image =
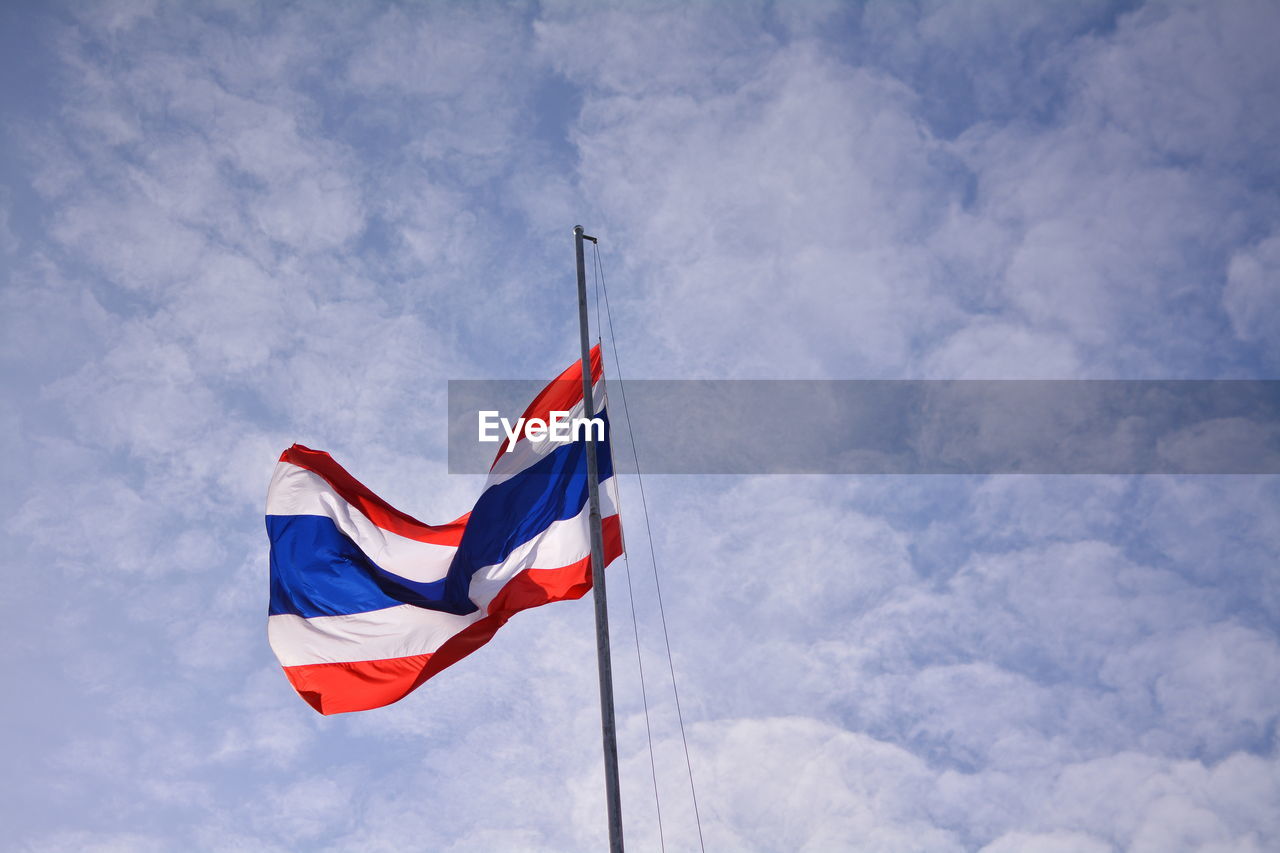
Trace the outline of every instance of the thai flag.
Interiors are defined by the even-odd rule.
[[[266,524],[271,544],[269,642],[293,687],[322,715],[369,709],[396,702],[438,672],[485,644],[514,613],[550,602],[581,597],[591,586],[585,442],[531,441],[522,435],[510,452],[501,445],[484,490],[471,512],[442,526],[426,525],[382,501],[325,453],[295,444],[282,454],[268,490]],[[621,533],[607,430],[605,441],[597,444],[605,565],[622,553]],[[546,420],[552,410],[584,414],[580,361],[543,389],[523,415]],[[605,397],[599,345],[590,352],[593,398],[602,417]]]

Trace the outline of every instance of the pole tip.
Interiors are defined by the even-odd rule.
[[[573,234],[581,234],[584,230],[583,226],[579,225],[575,225],[573,229]]]

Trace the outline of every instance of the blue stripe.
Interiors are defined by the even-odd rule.
[[[266,516],[271,547],[271,614],[294,614],[304,617],[352,614],[407,604],[458,614],[472,613],[477,609],[469,597],[470,580],[478,569],[503,562],[511,552],[547,529],[553,522],[577,516],[587,501],[585,442],[563,444],[533,465],[513,477],[486,490],[473,509],[456,554],[444,580],[418,584],[380,568],[326,516]],[[599,478],[602,482],[613,476],[607,415],[599,413],[606,423],[606,441],[597,445]]]
[[[486,490],[473,509],[449,572],[451,577],[456,574],[468,587],[471,577],[478,569],[503,562],[514,550],[547,529],[553,522],[576,517],[587,503],[586,442],[575,442],[560,446],[538,462],[513,477]],[[602,482],[613,476],[607,415],[603,411],[598,414],[605,422],[605,442],[597,444],[598,478]]]
[[[269,615],[292,614],[307,618],[365,612],[406,604],[457,613],[468,613],[477,609],[468,599],[459,610],[457,602],[449,602],[444,593],[446,582],[418,583],[388,572],[377,565],[348,537],[340,531],[332,519],[323,516],[300,515],[296,516],[266,516],[266,525],[271,543]]]

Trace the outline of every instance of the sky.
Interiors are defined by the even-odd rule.
[[[488,645],[388,709],[322,718],[292,692],[266,644],[265,490],[278,454],[294,441],[327,450],[387,501],[431,523],[469,510],[482,478],[446,473],[448,379],[549,379],[578,357],[571,227],[599,236],[616,333],[606,370],[644,379],[1280,379],[1280,5],[1275,2],[907,2],[303,2],[13,2],[0,5],[0,440],[5,462],[0,729],[0,848],[27,851],[598,851],[606,837],[590,599],[519,614]],[[1275,476],[670,476],[646,479],[647,501],[706,849],[777,851],[1262,851],[1280,848],[1280,480]],[[630,849],[660,847],[626,577],[634,589],[666,850],[699,849],[635,478],[621,477],[630,561],[609,568],[624,817]]]

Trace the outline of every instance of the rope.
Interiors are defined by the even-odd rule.
[[[621,401],[634,460],[649,548],[662,629],[685,760],[701,851],[705,853],[705,846],[697,802],[696,791],[674,667],[665,610],[663,605],[656,556],[639,459],[626,401],[625,391],[607,291],[607,283],[605,279],[598,244],[593,244],[595,261],[600,293],[602,293],[617,374]],[[630,591],[630,577],[628,568],[628,586]],[[637,653],[639,656],[639,644],[637,635]],[[599,309],[599,295],[597,301],[597,313]],[[633,626],[635,621],[633,600]],[[646,703],[646,726],[648,721]]]
[[[656,771],[656,765],[647,695],[631,573],[624,538],[623,547],[623,555],[626,581],[641,689],[651,774],[657,818],[660,848],[665,853],[665,843],[658,785]],[[595,254],[596,259],[595,286],[597,329],[602,329],[600,318],[601,272],[597,247]],[[618,499],[618,512],[622,513],[620,489]],[[621,376],[618,380],[621,390]],[[617,365],[616,350],[614,360]]]

